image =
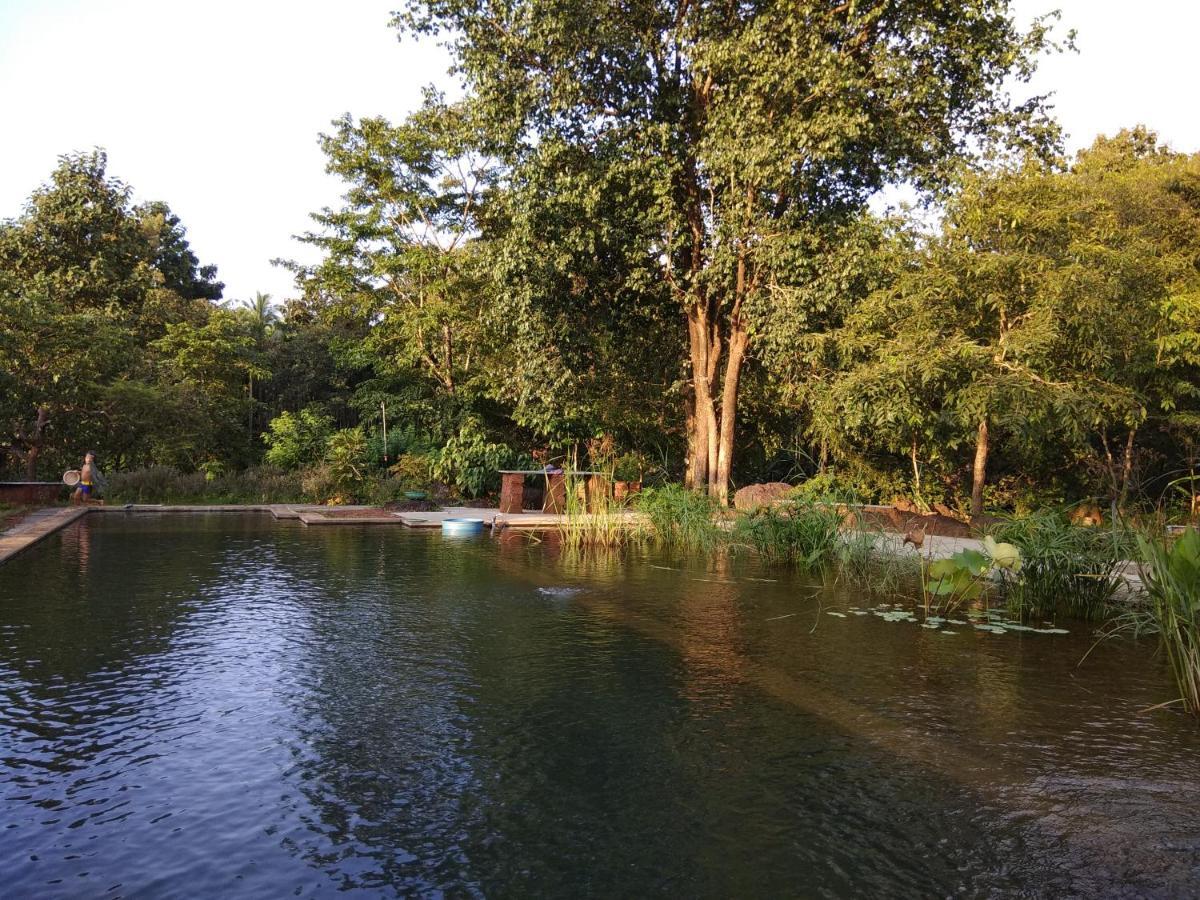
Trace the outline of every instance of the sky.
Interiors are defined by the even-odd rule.
[[[432,83],[453,90],[446,54],[432,42],[399,41],[387,21],[404,0],[204,0],[0,0],[0,219],[17,216],[30,192],[47,178],[60,154],[101,146],[108,152],[109,172],[133,186],[137,200],[165,200],[181,219],[200,261],[217,265],[229,299],[245,299],[262,290],[280,301],[292,293],[291,275],[269,262],[276,257],[310,260],[314,251],[291,238],[310,227],[309,213],[337,203],[344,186],[326,173],[317,138],[339,114],[382,115],[398,120],[418,105],[422,86]],[[1195,36],[1200,33],[1200,0],[1013,0],[1014,13],[1022,24],[1056,6],[1063,11],[1063,28],[1076,28],[1078,51],[1046,59],[1032,89],[1050,93],[1072,151],[1091,142],[1095,135],[1144,122],[1179,151],[1200,152],[1200,118],[1197,114]]]

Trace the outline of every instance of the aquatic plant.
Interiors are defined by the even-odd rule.
[[[567,475],[565,479],[566,499],[563,520],[559,526],[563,547],[570,549],[590,547],[617,548],[642,539],[646,531],[638,519],[630,516],[623,502],[614,499],[609,489],[597,490],[598,484]]]
[[[1124,562],[1132,556],[1133,544],[1128,533],[1116,523],[1109,529],[1073,525],[1061,511],[1048,510],[1003,522],[993,533],[996,538],[1020,549],[1023,564],[1019,577],[1006,579],[1009,614],[1022,620],[1034,619],[1053,620],[1062,615],[1093,621],[1103,619],[1109,611],[1114,596],[1123,584],[1121,573]]]
[[[669,484],[645,490],[638,497],[636,506],[646,517],[652,535],[662,544],[679,549],[712,549],[721,539],[724,531],[716,524],[720,509],[712,498],[679,485]]]
[[[778,563],[783,562],[808,570],[825,570],[842,559],[845,547],[840,530],[842,517],[836,506],[798,501],[779,506],[762,507],[739,518],[733,528],[734,544],[748,546],[767,562]]]
[[[994,573],[1001,572],[1016,574],[1022,570],[1022,560],[1020,552],[1013,544],[997,542],[992,536],[984,538],[982,550],[965,548],[948,557],[930,562],[925,569],[923,584],[924,611],[950,612],[982,596]]]
[[[1141,577],[1150,601],[1148,612],[1181,693],[1180,700],[1189,711],[1200,714],[1200,531],[1190,527],[1171,544],[1159,533],[1154,536],[1139,535],[1137,539]]]

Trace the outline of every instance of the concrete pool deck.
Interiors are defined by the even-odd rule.
[[[19,522],[0,534],[0,565],[4,562],[64,527],[80,519],[91,510],[87,507],[48,507],[35,510],[23,517]]]

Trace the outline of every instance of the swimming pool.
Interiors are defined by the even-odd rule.
[[[993,634],[964,627],[949,635],[869,614],[875,601],[743,558],[672,558],[649,552],[575,559],[516,535],[465,542],[395,529],[308,529],[258,516],[90,516],[0,568],[0,862],[8,896],[230,897],[437,894],[460,896],[896,896],[1009,893],[1179,896],[1200,892],[1200,729],[1182,714],[1139,712],[1174,695],[1169,677],[1149,646],[1109,641],[1077,665],[1094,640],[1084,625],[1067,635]]]

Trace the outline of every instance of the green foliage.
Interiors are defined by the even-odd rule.
[[[306,499],[296,475],[268,467],[257,467],[217,475],[211,479],[203,472],[183,473],[171,466],[152,466],[146,468],[114,473],[110,476],[107,497],[113,503],[244,503],[256,504],[302,502]]]
[[[708,496],[675,484],[668,484],[647,489],[637,496],[637,507],[649,520],[654,537],[662,544],[671,548],[707,550],[716,545],[724,534],[714,521],[720,511],[718,505]]]
[[[328,438],[324,458],[328,470],[335,483],[344,491],[353,496],[357,496],[361,493],[367,473],[368,447],[365,436],[361,428],[356,427],[336,431]]]
[[[333,432],[333,419],[318,406],[309,406],[295,414],[285,411],[271,421],[262,439],[268,448],[264,458],[267,463],[285,470],[293,470],[312,465],[324,459],[327,444]]]
[[[526,468],[531,464],[527,459],[507,445],[490,441],[477,421],[467,420],[457,434],[453,435],[434,459],[432,466],[432,476],[453,485],[469,497],[478,497],[489,491],[497,490],[499,485],[499,470],[509,468]]]
[[[1023,563],[1019,550],[1011,544],[997,542],[989,536],[984,541],[983,552],[967,547],[950,556],[930,562],[925,569],[923,589],[926,611],[948,612],[956,610],[966,603],[979,599],[983,594],[993,574],[1007,572],[1015,574],[1021,571]]]
[[[1020,551],[1023,567],[1008,580],[1006,597],[1010,614],[1022,621],[1034,619],[1052,621],[1062,615],[1094,622],[1100,620],[1110,611],[1114,596],[1123,584],[1121,573],[1124,561],[1130,558],[1133,547],[1130,538],[1120,529],[1074,526],[1060,510],[1045,510],[1007,520],[994,530],[996,538],[1014,545]]]
[[[1183,704],[1193,713],[1200,714],[1200,532],[1190,527],[1170,545],[1159,536],[1138,535],[1138,544],[1141,554],[1142,578],[1150,598],[1150,614],[1180,691]]]
[[[736,542],[750,546],[767,562],[784,562],[806,570],[828,570],[842,557],[844,545],[840,529],[842,516],[835,504],[794,502],[782,507],[766,507],[758,509],[738,518],[734,527],[733,538]]]

